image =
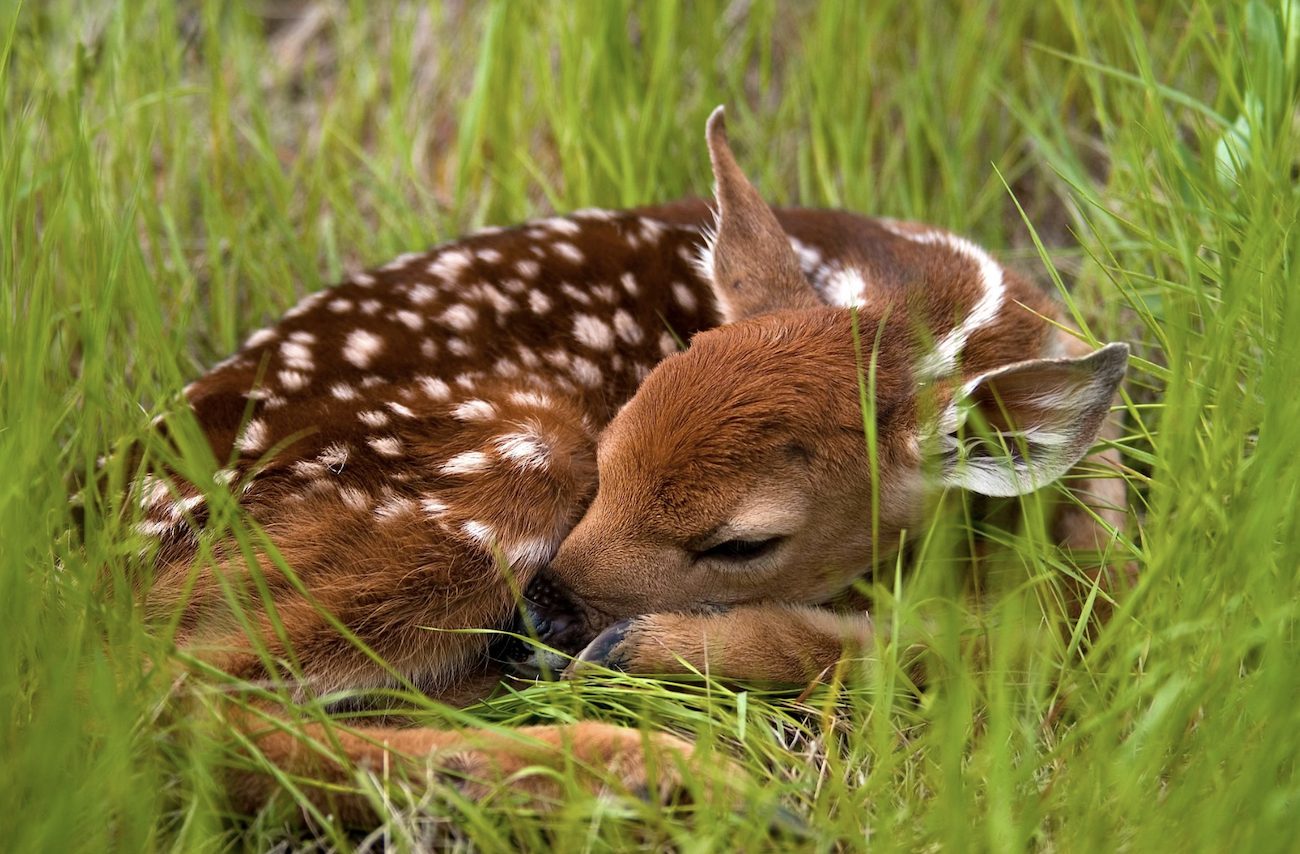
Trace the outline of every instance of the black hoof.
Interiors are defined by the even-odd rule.
[[[623,643],[633,624],[634,619],[626,619],[617,622],[604,629],[578,656],[579,661],[600,665],[613,670],[624,670],[627,661],[625,652],[622,648]]]

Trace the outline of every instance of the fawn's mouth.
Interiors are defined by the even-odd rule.
[[[493,647],[492,655],[514,674],[526,678],[558,678],[573,657],[584,648],[606,627],[617,619],[588,605],[544,571],[537,575],[524,591],[524,603],[509,630],[514,634],[529,638],[535,637],[541,645],[516,638],[508,638]]]

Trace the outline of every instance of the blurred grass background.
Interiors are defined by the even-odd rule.
[[[8,850],[205,849],[451,844],[481,848],[752,850],[783,843],[823,849],[1294,850],[1300,825],[1300,649],[1298,645],[1300,337],[1296,168],[1300,14],[1295,2],[771,2],[378,3],[354,2],[10,2],[0,9],[0,627],[0,837]],[[722,102],[743,163],[770,200],[926,220],[968,234],[1061,295],[1093,335],[1137,345],[1123,443],[1134,497],[1134,523],[1118,546],[1141,564],[1143,582],[1091,646],[1054,608],[1054,580],[1073,570],[1033,529],[1004,532],[978,608],[957,592],[970,581],[952,554],[974,524],[956,507],[922,532],[913,577],[876,584],[877,620],[928,627],[943,665],[920,701],[907,697],[890,666],[799,696],[713,685],[681,689],[642,679],[536,686],[471,712],[494,723],[595,717],[680,729],[739,757],[757,782],[746,811],[717,805],[677,811],[576,797],[550,816],[439,794],[444,821],[399,812],[372,837],[286,826],[283,811],[232,821],[217,785],[228,747],[209,716],[167,712],[188,689],[141,665],[174,656],[118,592],[144,567],[119,491],[139,472],[113,451],[137,440],[184,471],[212,466],[193,449],[152,447],[146,429],[185,383],[303,295],[355,269],[486,224],[589,205],[624,206],[708,193],[702,122]],[[779,803],[807,822],[807,837],[771,843],[766,826]],[[107,488],[74,509],[67,500],[106,455]],[[983,642],[979,656],[957,640],[974,625]]]

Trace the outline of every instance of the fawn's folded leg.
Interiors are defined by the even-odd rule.
[[[583,650],[569,672],[579,670],[584,662],[641,674],[683,674],[698,671],[715,677],[784,683],[799,683],[827,676],[846,653],[859,652],[872,642],[873,624],[866,613],[842,614],[814,607],[771,604],[739,607],[716,613],[673,613],[649,614],[627,619],[607,628]]]

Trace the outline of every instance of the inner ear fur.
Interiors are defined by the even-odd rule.
[[[723,317],[728,322],[782,310],[817,307],[821,303],[801,270],[788,238],[773,213],[739,167],[729,146],[725,127],[724,108],[719,106],[710,117],[705,131],[715,180],[715,196],[718,208],[716,236],[705,252],[702,266],[708,274]]]
[[[938,441],[942,482],[989,496],[1015,496],[1042,488],[1063,475],[1085,456],[1099,435],[1126,370],[1129,351],[1127,344],[1111,343],[1082,358],[1040,359],[1017,363],[984,374],[968,382],[939,418]]]

